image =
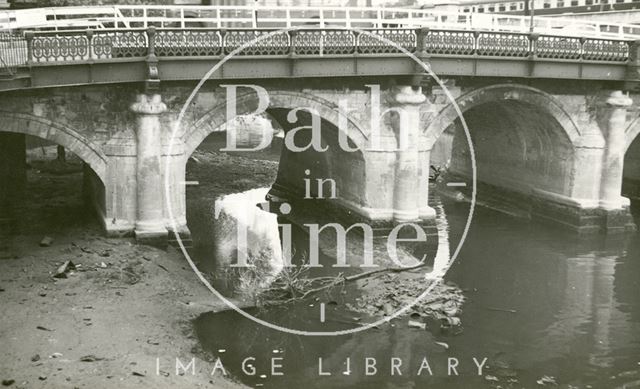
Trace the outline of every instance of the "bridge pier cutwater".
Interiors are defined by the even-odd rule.
[[[164,186],[161,158],[163,135],[161,131],[160,115],[166,111],[166,106],[162,101],[161,94],[138,94],[136,102],[131,105],[131,109],[136,115],[136,143],[137,147],[136,160],[137,215],[135,223],[135,236],[138,241],[153,245],[166,245],[168,232],[165,223],[163,210],[166,208],[163,195],[164,191]]]

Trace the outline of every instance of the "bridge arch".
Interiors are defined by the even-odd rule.
[[[107,166],[107,156],[92,142],[72,128],[35,115],[14,112],[0,111],[0,119],[3,124],[0,131],[25,134],[41,138],[59,144],[72,152],[90,166],[103,183],[107,182],[106,180]]]
[[[463,95],[456,100],[469,129],[474,149],[478,181],[481,186],[478,193],[497,199],[496,204],[505,203],[501,198],[508,192],[511,199],[521,198],[519,205],[526,209],[529,205],[527,199],[533,195],[551,198],[569,203],[574,195],[573,186],[576,168],[576,148],[580,143],[582,134],[573,119],[556,98],[540,90],[528,86],[513,84],[500,84],[479,88]],[[471,177],[471,156],[464,130],[453,104],[448,104],[426,129],[427,144],[432,150],[432,164],[448,164],[450,175],[465,178]]]
[[[515,101],[535,107],[541,111],[552,116],[564,131],[571,144],[576,144],[581,135],[580,130],[560,103],[550,94],[535,88],[518,84],[497,84],[474,90],[459,97],[455,102],[463,114],[473,108],[485,104],[507,101]],[[429,146],[433,146],[437,140],[448,127],[452,123],[458,118],[458,113],[453,104],[449,103],[428,126],[425,131],[429,141]]]
[[[269,90],[269,106],[266,110],[275,109],[292,109],[304,107],[315,109],[323,119],[331,123],[339,130],[340,113],[337,105],[325,99],[300,92],[276,90]],[[213,132],[225,130],[224,126],[227,122],[226,111],[226,101],[212,108],[186,130],[182,138],[185,145],[185,155],[189,155]],[[355,144],[359,149],[365,149],[367,138],[365,131],[350,118],[346,116],[346,134],[349,140]],[[246,93],[237,97],[236,101],[237,115],[245,115],[254,113],[258,103],[258,99],[256,93]]]
[[[337,105],[323,98],[305,93],[293,91],[269,90],[269,105],[266,110],[267,114],[280,125],[285,132],[299,126],[307,126],[311,124],[311,115],[305,111],[298,111],[297,123],[288,123],[286,117],[289,110],[303,107],[314,109],[320,116],[322,128],[321,140],[323,148],[328,148],[326,153],[311,148],[303,152],[291,152],[284,146],[281,150],[277,176],[271,188],[270,195],[281,199],[296,200],[305,197],[305,179],[315,183],[320,179],[331,179],[335,185],[335,198],[350,204],[360,204],[365,196],[366,185],[365,158],[363,151],[368,141],[364,130],[349,117],[341,117],[346,124],[340,129],[340,111]],[[225,131],[227,122],[226,101],[208,111],[191,126],[186,128],[182,140],[185,146],[185,157],[189,157],[204,140],[212,133]],[[254,114],[258,105],[258,96],[254,93],[248,93],[236,97],[236,115]],[[301,131],[295,135],[295,142],[298,146],[307,145],[311,140],[309,131]],[[356,151],[348,152],[339,147],[338,136],[341,132],[345,134],[350,147]],[[318,187],[312,184],[311,193],[312,198],[322,198]],[[343,169],[348,165],[351,169]]]

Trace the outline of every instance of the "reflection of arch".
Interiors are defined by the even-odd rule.
[[[277,108],[292,109],[306,107],[315,109],[323,119],[331,123],[339,129],[340,115],[337,105],[325,99],[299,92],[289,91],[269,91],[269,109]],[[226,102],[223,102],[209,111],[191,127],[187,129],[183,136],[183,140],[186,147],[186,155],[191,155],[207,136],[223,127],[227,120],[226,115]],[[256,93],[247,93],[237,97],[236,101],[237,115],[252,114],[258,106],[258,99]],[[347,117],[346,135],[360,150],[365,147],[367,138],[364,131],[350,119]]]
[[[44,118],[28,114],[3,111],[0,111],[0,118],[3,122],[3,126],[0,131],[26,134],[45,139],[56,143],[66,148],[75,154],[91,167],[102,181],[106,183],[106,174],[107,158],[98,147],[75,130],[71,128]]]
[[[564,131],[571,144],[575,144],[581,135],[578,128],[569,115],[557,101],[554,97],[540,90],[527,86],[515,84],[499,84],[478,89],[461,96],[455,101],[462,113],[474,107],[484,104],[505,101],[517,101],[529,104],[553,117]],[[429,149],[431,148],[447,127],[458,119],[458,113],[451,102],[437,116],[426,129]]]

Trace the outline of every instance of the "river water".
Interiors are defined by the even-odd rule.
[[[202,347],[220,358],[229,373],[250,386],[277,388],[527,388],[551,387],[572,388],[640,388],[640,234],[612,237],[597,236],[581,239],[571,234],[480,208],[476,212],[458,258],[444,279],[461,287],[466,299],[462,308],[462,330],[452,334],[430,326],[428,331],[408,326],[406,317],[355,334],[326,337],[310,337],[288,334],[259,325],[233,311],[204,314],[194,322]],[[317,307],[331,296],[322,296],[284,306],[248,311],[261,319],[290,328],[331,331],[348,329],[375,319],[349,310],[343,299],[326,306],[326,320],[320,324]],[[436,199],[439,206],[439,230],[446,233],[446,251],[453,252],[466,221],[468,206]],[[487,357],[480,376],[476,365]],[[367,370],[364,363],[375,364],[376,371]],[[342,294],[359,293],[353,287]]]

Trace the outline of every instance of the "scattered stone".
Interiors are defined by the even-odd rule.
[[[47,328],[42,326],[37,326],[36,329],[46,331],[52,332],[53,330]]]
[[[107,264],[106,266],[105,262],[101,262],[100,265],[101,268],[107,268]]]
[[[72,262],[68,260],[63,263],[56,271],[53,277],[56,278],[67,278],[67,273],[72,270],[76,270],[76,266]]]
[[[426,330],[426,325],[425,323],[411,320],[408,321],[408,326],[411,328],[416,328],[424,330]]]
[[[40,356],[39,354],[35,354],[31,359],[32,362],[36,362],[40,360]]]
[[[4,292],[6,290],[4,288],[0,288],[0,292]]]
[[[500,380],[496,377],[491,375],[487,375],[483,378],[487,381],[492,382],[497,382]]]
[[[92,354],[81,357],[79,360],[82,362],[94,362],[104,360],[104,358],[98,357]]]
[[[48,236],[46,236],[39,242],[40,247],[49,247],[53,243],[54,239]]]
[[[141,377],[145,377],[145,374],[135,371],[134,372],[133,370],[132,375]]]
[[[14,384],[15,382],[15,380],[11,379],[5,379],[3,380],[2,381],[2,385],[5,386],[10,386]]]
[[[41,297],[46,297],[47,295],[46,293],[42,292],[41,291],[38,295]]]
[[[54,352],[56,353],[51,354],[49,358],[59,358],[63,356],[63,354],[58,352]]]
[[[42,375],[37,378],[42,381],[43,381],[47,379],[47,376]]]
[[[443,319],[443,326],[447,327],[455,327],[460,325],[461,324],[461,320],[457,317],[446,317],[444,318]]]

